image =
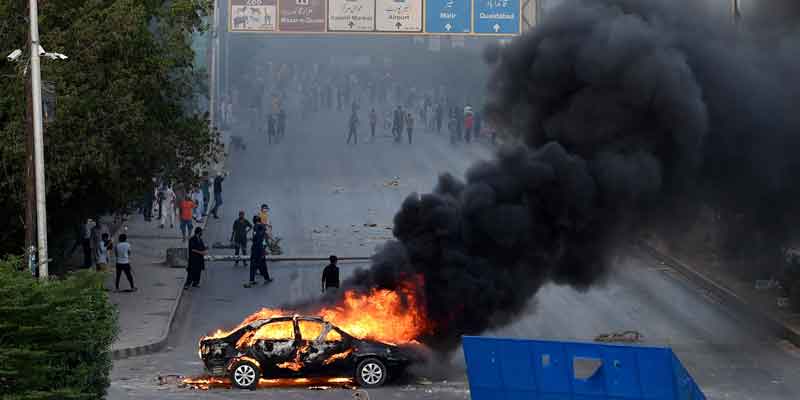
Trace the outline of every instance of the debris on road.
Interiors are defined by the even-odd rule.
[[[636,331],[629,330],[629,331],[618,332],[606,334],[602,334],[595,337],[594,341],[598,342],[613,343],[637,343],[641,342],[644,336],[640,332]]]
[[[342,186],[334,186],[333,190],[332,191],[333,194],[337,194],[345,192],[345,188]]]
[[[168,385],[177,384],[181,383],[184,378],[185,377],[180,375],[174,374],[169,374],[167,375],[160,375],[157,377],[158,385]]]
[[[399,177],[394,177],[394,178],[385,182],[384,181],[384,186],[387,187],[399,187]]]

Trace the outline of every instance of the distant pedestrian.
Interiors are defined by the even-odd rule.
[[[83,268],[91,268],[93,259],[92,256],[92,244],[91,240],[92,228],[93,228],[92,223],[94,221],[90,218],[82,225],[81,234],[81,245],[83,252]]]
[[[234,246],[236,256],[238,256],[241,252],[242,256],[247,256],[247,235],[249,231],[253,229],[253,225],[245,217],[245,212],[240,210],[239,216],[233,223],[231,238],[231,242]],[[237,266],[239,261],[237,257],[233,266]],[[247,266],[247,261],[245,258],[242,263]]]
[[[337,265],[338,259],[336,255],[331,255],[329,258],[330,263],[324,268],[321,281],[323,294],[327,289],[337,289],[340,287],[339,274],[339,269]]]
[[[119,286],[120,278],[123,272],[125,274],[130,286],[130,291],[135,291],[139,290],[135,287],[131,269],[130,259],[131,251],[131,247],[127,240],[127,235],[122,233],[119,237],[119,242],[116,246],[116,270],[115,289],[119,292]]]
[[[266,258],[267,252],[266,242],[268,241],[266,227],[258,217],[256,217],[257,224],[255,224],[252,244],[251,248],[250,265],[249,282],[244,285],[245,288],[250,288],[256,285],[255,275],[257,270],[261,274],[264,279],[263,285],[272,282],[268,269]]]
[[[474,121],[474,116],[471,105],[467,104],[464,109],[464,139],[467,143],[471,142],[471,138],[473,133]]]
[[[269,114],[267,122],[267,128],[268,144],[277,143],[278,139],[277,138],[277,123],[275,114]]]
[[[408,143],[412,145],[412,137],[415,123],[413,114],[411,112],[407,113],[406,118],[405,125],[408,138]]]
[[[177,197],[171,186],[167,186],[164,192],[164,207],[161,218],[160,226],[163,230],[167,221],[169,221],[170,228],[174,228],[175,217],[175,213]]]
[[[285,111],[282,107],[278,113],[277,124],[277,132],[278,138],[282,140],[283,139],[285,135],[286,125],[287,120],[286,122],[287,116]]]
[[[189,289],[189,286],[195,287],[199,287],[202,271],[204,268],[204,258],[208,253],[207,248],[202,239],[202,234],[203,230],[200,226],[194,229],[194,236],[191,237],[188,248],[189,254],[187,269],[187,278],[184,286],[184,290]]]
[[[222,185],[225,178],[227,174],[220,173],[219,172],[213,183],[214,199],[214,206],[211,212],[214,218],[218,220],[218,211],[219,207],[223,204],[222,191]]]
[[[357,113],[354,109],[350,116],[348,124],[349,132],[347,138],[347,144],[350,144],[352,139],[353,144],[357,144],[358,139],[357,134],[357,129],[359,122],[358,118]]]
[[[187,235],[192,233],[193,225],[193,214],[196,204],[191,200],[189,196],[186,196],[181,202],[179,206],[180,210],[180,227],[183,239],[183,241],[186,241]]]
[[[105,272],[107,269],[109,261],[109,253],[112,248],[112,244],[109,238],[109,233],[102,233],[101,240],[99,245],[96,251],[96,268],[97,272]]]
[[[92,252],[92,261],[91,266],[95,265],[97,260],[97,252],[101,246],[102,236],[102,229],[99,217],[94,218],[94,224],[90,231],[90,244]]]
[[[375,139],[375,133],[377,121],[377,114],[374,108],[372,108],[369,115],[369,119],[371,134],[371,140],[374,141]]]
[[[205,200],[203,196],[202,192],[199,187],[195,185],[192,189],[191,194],[192,200],[196,206],[193,210],[193,217],[194,221],[199,223],[202,222],[203,217],[204,213],[204,204]]]
[[[208,176],[208,174],[204,174],[200,187],[202,194],[202,198],[204,202],[202,206],[202,216],[204,217],[208,215],[210,211],[210,207],[209,206],[211,201],[210,188],[213,184],[213,179]]]
[[[440,134],[442,126],[443,122],[444,114],[443,108],[441,103],[437,103],[435,109],[436,130],[438,134],[439,132]]]
[[[400,142],[401,138],[402,138],[404,117],[405,115],[402,106],[397,106],[394,112],[393,116],[392,131],[394,138],[395,142]]]

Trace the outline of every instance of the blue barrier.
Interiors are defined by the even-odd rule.
[[[705,400],[705,396],[670,348],[591,343],[508,339],[465,336],[463,340],[463,348],[472,400],[672,400]]]

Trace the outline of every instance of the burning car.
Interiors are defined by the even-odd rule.
[[[251,321],[232,331],[205,337],[199,343],[199,354],[211,376],[229,376],[235,388],[255,389],[260,378],[327,376],[353,376],[357,384],[363,387],[375,387],[383,385],[389,377],[400,372],[415,359],[412,353],[395,345],[367,339],[358,339],[319,317],[296,316],[277,316]]]

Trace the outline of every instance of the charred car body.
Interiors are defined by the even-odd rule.
[[[199,354],[209,373],[214,376],[229,376],[236,387],[252,389],[256,387],[260,378],[327,376],[353,376],[360,386],[374,387],[383,385],[389,377],[401,372],[414,358],[409,352],[396,346],[376,341],[357,339],[321,318],[300,316],[283,316],[254,321],[235,330],[223,337],[203,338],[200,342]]]

